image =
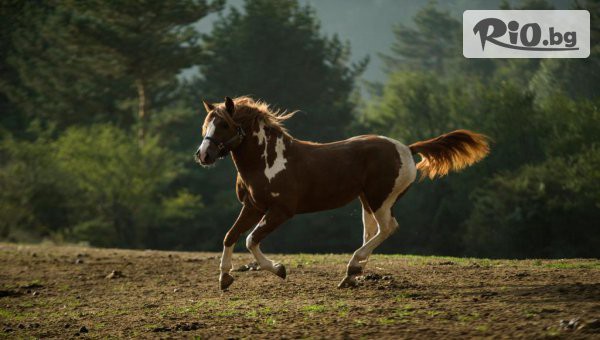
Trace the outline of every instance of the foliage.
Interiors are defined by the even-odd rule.
[[[13,76],[12,82],[2,82],[3,91],[26,116],[47,117],[65,126],[80,123],[90,123],[109,120],[127,126],[136,122],[141,128],[139,138],[143,139],[149,113],[151,107],[161,107],[168,98],[179,71],[191,66],[201,52],[198,42],[200,35],[191,25],[207,15],[221,8],[224,1],[209,2],[204,0],[169,2],[137,0],[122,2],[88,1],[84,2],[68,1],[39,5],[32,2],[9,2],[3,5],[1,13],[11,20],[11,29],[7,35],[7,41],[11,44],[5,59],[5,66]],[[131,114],[133,97],[138,104],[137,118]]]
[[[88,241],[93,245],[131,247],[140,247],[153,237],[151,230],[161,227],[161,223],[168,221],[173,225],[193,220],[202,207],[199,197],[184,191],[168,196],[168,186],[181,172],[181,168],[170,151],[159,146],[156,138],[148,140],[145,146],[140,149],[132,138],[119,129],[109,125],[100,125],[87,128],[69,128],[55,141],[40,138],[32,142],[17,142],[10,138],[3,141],[2,148],[7,159],[6,164],[0,171],[0,185],[2,189],[2,210],[1,215],[3,236],[8,237],[13,230],[24,229],[34,234],[58,237],[54,232],[67,239]]]
[[[44,235],[49,235],[61,229],[67,222],[64,214],[67,202],[68,187],[64,187],[68,181],[68,177],[57,165],[52,156],[55,151],[55,145],[44,133],[34,142],[16,140],[12,138],[5,138],[0,145],[0,238],[14,240],[35,240]]]
[[[392,71],[400,69],[411,69],[424,70],[443,74],[446,68],[445,64],[455,56],[455,43],[461,39],[462,30],[460,22],[451,16],[449,12],[439,10],[434,3],[430,2],[414,16],[414,27],[403,24],[396,26],[394,30],[396,41],[391,47],[391,55],[382,54],[387,68]]]
[[[225,95],[234,96],[249,94],[257,98],[261,98],[277,107],[294,110],[302,109],[302,113],[289,123],[290,130],[299,138],[331,140],[345,136],[344,130],[353,116],[353,105],[349,99],[354,89],[355,78],[365,69],[367,59],[356,65],[349,64],[350,46],[341,42],[336,35],[331,38],[324,37],[319,31],[319,25],[312,8],[300,6],[297,1],[284,1],[254,0],[244,2],[243,13],[235,8],[215,23],[213,30],[205,39],[206,56],[200,65],[201,77],[191,86],[194,92],[209,100],[221,100]]]
[[[551,158],[538,165],[527,165],[515,173],[497,176],[484,187],[473,191],[474,206],[472,214],[466,222],[465,242],[468,246],[467,255],[481,257],[536,257],[540,258],[555,257],[597,257],[597,246],[600,241],[600,233],[596,225],[600,217],[600,152],[594,147],[567,158]]]
[[[407,48],[411,43],[436,44],[432,34],[445,26],[452,26],[453,18],[431,6],[426,6],[415,18],[416,28],[400,27],[397,34],[398,43],[391,48],[396,57],[387,58],[393,71],[379,93],[368,105],[362,117],[363,123],[373,131],[398,138],[407,144],[436,136],[456,128],[468,128],[485,133],[493,139],[492,152],[482,163],[460,174],[431,183],[424,183],[413,189],[400,201],[397,214],[402,227],[391,243],[383,246],[386,251],[397,251],[399,246],[409,252],[504,257],[522,257],[597,256],[598,252],[590,245],[599,238],[589,221],[597,221],[598,203],[594,181],[598,173],[584,161],[592,163],[598,156],[598,97],[596,93],[598,56],[595,52],[587,59],[572,59],[536,61],[494,61],[482,75],[478,62],[456,60],[462,46],[458,40],[446,47],[439,46],[435,67],[426,63],[427,48]],[[525,3],[526,8],[544,6],[543,1]],[[406,36],[406,32],[416,32],[415,42]],[[565,206],[554,203],[565,194]],[[574,235],[563,235],[574,228]],[[535,191],[545,185],[546,191]],[[444,45],[452,38],[446,37]]]
[[[322,33],[315,10],[296,1],[245,0],[242,7],[220,12],[210,33],[202,35],[194,27],[198,21],[224,8],[223,1],[193,0],[162,2],[139,0],[123,2],[87,1],[42,2],[2,1],[0,6],[0,240],[35,241],[47,238],[105,246],[219,250],[225,230],[232,224],[241,207],[235,196],[235,169],[228,159],[209,169],[200,169],[190,160],[201,138],[200,129],[204,115],[200,99],[219,101],[225,96],[252,94],[282,109],[303,109],[287,125],[294,137],[326,142],[364,132],[391,136],[408,144],[462,127],[487,134],[493,139],[491,154],[484,161],[456,176],[415,184],[399,202],[396,213],[401,229],[378,249],[386,252],[503,257],[543,257],[600,256],[596,245],[600,240],[593,222],[598,220],[599,103],[600,60],[598,19],[600,11],[597,0],[582,1],[574,6],[591,11],[592,53],[588,59],[467,59],[462,56],[460,20],[443,5],[426,4],[412,22],[395,25],[396,42],[384,56],[389,78],[382,84],[373,84],[369,99],[360,100],[358,81],[368,59],[352,64],[349,44]],[[354,251],[361,241],[360,207],[356,201],[343,209],[295,217],[265,240],[265,251],[294,252]],[[532,9],[551,8],[545,0],[519,2],[515,8]],[[178,77],[186,68],[191,77]]]

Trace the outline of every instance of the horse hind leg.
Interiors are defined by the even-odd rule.
[[[364,268],[369,257],[376,248],[392,234],[398,229],[399,225],[393,214],[393,207],[397,201],[410,187],[410,183],[402,183],[401,185],[397,185],[392,192],[377,211],[373,213],[364,215],[369,212],[364,207],[369,207],[365,197],[361,194],[361,202],[363,202],[363,221],[365,224],[365,235],[363,244],[353,255],[347,266],[347,273],[345,277],[338,286],[338,288],[343,288],[357,285],[355,277],[363,272]],[[372,221],[376,221],[376,233],[372,235],[366,232],[367,223],[372,223]],[[367,239],[367,235],[372,236]]]
[[[391,215],[391,207],[383,207],[373,214],[373,216],[377,223],[377,233],[354,253],[347,267],[347,274],[337,287],[341,288],[356,286],[357,284],[355,277],[363,272],[366,262],[372,251],[386,239],[397,229],[398,225],[397,221]]]
[[[363,233],[363,245],[365,244],[372,238],[376,235],[377,231],[377,223],[369,206],[364,195],[360,195],[360,200],[362,204],[362,211]]]

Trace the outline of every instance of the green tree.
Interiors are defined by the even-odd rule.
[[[159,145],[156,137],[148,137],[144,146],[140,148],[131,136],[111,125],[94,125],[86,128],[76,127],[68,129],[56,140],[49,139],[45,132],[32,142],[5,138],[0,144],[0,155],[3,164],[0,168],[0,238],[15,240],[29,240],[49,237],[74,241],[86,241],[98,246],[173,248],[191,248],[196,246],[193,236],[202,236],[204,222],[198,218],[203,211],[200,197],[171,184],[184,170],[173,152]]]
[[[484,187],[473,191],[474,207],[473,212],[466,222],[465,243],[467,248],[465,253],[471,256],[521,258],[530,257],[553,258],[576,257],[599,257],[600,253],[597,246],[600,241],[600,233],[596,223],[600,218],[599,200],[600,194],[600,151],[593,147],[583,152],[569,157],[551,158],[538,165],[526,165],[517,172],[497,176]]]
[[[201,96],[209,100],[222,100],[223,96],[251,95],[265,100],[280,108],[304,111],[288,124],[291,131],[299,137],[313,139],[334,139],[344,136],[345,128],[353,118],[354,105],[351,100],[356,78],[366,66],[366,59],[354,66],[349,62],[350,48],[335,36],[331,38],[324,37],[319,30],[319,24],[312,9],[307,6],[300,6],[296,0],[275,1],[255,0],[244,2],[243,13],[233,7],[229,14],[215,23],[213,31],[204,38],[207,52],[200,64],[201,77],[195,81],[191,89],[194,95],[193,101],[198,105]]]
[[[2,113],[2,124],[16,133],[24,131],[28,123],[35,119],[42,119],[56,124],[59,130],[67,126],[75,124],[85,125],[98,121],[112,121],[124,126],[129,126],[133,120],[127,109],[120,106],[130,95],[129,86],[121,80],[103,76],[92,60],[94,56],[84,56],[74,45],[69,43],[67,31],[69,23],[62,18],[60,3],[47,3],[12,1],[0,3],[1,24],[6,25],[2,31],[3,44],[0,62],[3,76],[0,80],[0,97],[5,99],[8,104],[2,106],[7,110]]]
[[[414,27],[402,24],[398,25],[394,28],[395,41],[391,47],[391,55],[382,54],[381,56],[388,70],[393,71],[400,69],[422,70],[443,74],[446,70],[448,61],[463,56],[459,49],[462,36],[462,29],[460,21],[456,20],[448,11],[441,11],[434,2],[430,2],[413,17]]]
[[[111,126],[95,126],[90,128],[75,128],[67,130],[56,142],[56,161],[63,172],[67,173],[75,189],[68,202],[72,228],[75,237],[89,240],[93,243],[106,246],[113,244],[123,247],[138,247],[142,245],[148,228],[160,219],[160,195],[164,192],[168,185],[178,174],[178,164],[168,150],[159,146],[156,138],[148,138],[141,150],[130,137],[120,130]]]
[[[26,113],[38,116],[48,115],[47,111],[68,121],[65,125],[75,122],[94,122],[93,117],[108,112],[109,120],[124,122],[130,124],[137,120],[129,118],[110,118],[111,114],[129,112],[131,98],[137,98],[138,138],[142,143],[145,137],[148,117],[152,107],[159,107],[170,101],[169,95],[176,83],[176,76],[183,69],[191,66],[200,58],[201,50],[199,43],[200,35],[193,26],[201,18],[222,8],[223,1],[194,0],[171,2],[137,0],[124,2],[120,1],[70,1],[38,5],[34,3],[20,5],[12,3],[3,7],[16,24],[10,34],[13,49],[5,58],[18,77],[18,82],[5,83],[2,90],[23,108]]]
[[[69,32],[72,41],[88,56],[94,55],[94,61],[103,72],[116,77],[127,77],[136,85],[138,108],[138,140],[143,143],[145,137],[147,121],[151,105],[160,100],[160,95],[166,84],[171,83],[179,71],[190,66],[197,60],[201,50],[198,43],[200,35],[192,25],[205,16],[222,8],[224,0],[211,1],[201,0],[169,2],[140,0],[108,2],[98,1],[72,2],[64,4],[63,13],[70,21]]]
[[[33,241],[59,234],[62,228],[68,225],[67,210],[67,202],[70,188],[66,185],[69,181],[67,174],[62,171],[53,157],[56,150],[52,141],[47,133],[39,133],[41,128],[38,124],[32,132],[40,136],[34,141],[21,141],[8,136],[0,141],[0,238],[5,240],[18,241]]]

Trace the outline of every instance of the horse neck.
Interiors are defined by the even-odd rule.
[[[236,149],[232,151],[232,158],[238,172],[242,174],[254,171],[264,171],[264,160],[265,148],[269,154],[274,148],[270,145],[276,142],[277,138],[283,138],[284,145],[290,145],[291,137],[278,129],[258,123],[256,123],[251,126],[244,129],[246,135],[243,141]]]

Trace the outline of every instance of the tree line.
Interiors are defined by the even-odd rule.
[[[246,0],[242,9],[226,9],[225,1],[197,0],[166,2],[138,1],[35,2],[5,1],[0,7],[0,239],[24,242],[47,240],[88,243],[95,246],[197,250],[220,250],[222,238],[240,208],[234,193],[235,169],[228,159],[210,170],[197,168],[191,157],[201,139],[202,99],[220,101],[223,96],[252,95],[282,109],[301,110],[287,125],[294,137],[318,141],[330,141],[364,133],[384,134],[408,144],[461,127],[488,134],[493,140],[491,156],[475,167],[433,183],[426,181],[414,185],[395,208],[400,230],[381,246],[387,252],[497,257],[599,257],[600,232],[595,223],[599,218],[599,135],[600,44],[600,1],[590,0],[572,5],[591,11],[592,51],[588,59],[465,59],[462,55],[461,22],[432,3],[423,6],[410,25],[395,26],[396,43],[376,58],[384,59],[388,78],[383,84],[365,83],[359,79],[369,60],[351,63],[349,43],[322,33],[314,10],[295,1]],[[361,240],[360,206],[356,202],[338,210],[302,216],[285,224],[264,242],[266,251],[291,252],[345,252],[354,250]],[[211,32],[201,35],[193,25],[210,14],[218,16]],[[542,1],[524,1],[517,9],[547,9],[552,6]],[[193,77],[180,77],[182,70],[197,69]]]

